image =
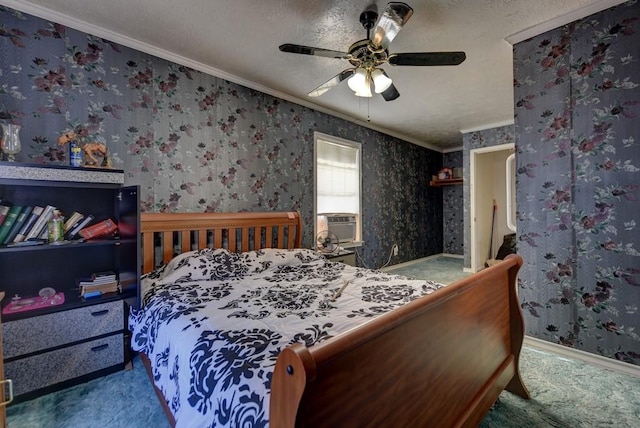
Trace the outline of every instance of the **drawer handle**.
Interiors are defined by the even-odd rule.
[[[12,379],[6,379],[0,381],[1,386],[4,390],[5,384],[8,385],[8,399],[2,402],[0,402],[0,407],[6,406],[7,405],[12,402],[14,397],[13,394],[13,386]]]
[[[102,350],[107,348],[109,345],[108,343],[104,343],[106,344],[99,345],[91,348],[91,351],[96,352],[102,351]]]
[[[110,311],[107,309],[91,313],[92,316],[100,316],[105,315]]]

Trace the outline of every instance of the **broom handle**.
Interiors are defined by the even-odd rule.
[[[489,250],[489,254],[488,259],[492,259],[492,251],[493,241],[494,229],[495,219],[497,208],[496,200],[494,198],[493,201],[493,210],[492,217],[491,232]]]

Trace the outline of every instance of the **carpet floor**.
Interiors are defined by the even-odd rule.
[[[526,400],[505,391],[481,423],[480,428],[509,427],[548,428],[640,427],[640,378],[623,374],[591,365],[534,348],[525,345],[522,352],[520,365],[523,380],[533,398]],[[22,403],[10,405],[7,410],[7,427],[12,428],[117,428],[163,428],[169,426],[142,364],[136,357],[133,370],[120,372]],[[449,274],[444,273],[435,281],[450,283],[458,275],[462,275],[462,259],[443,257],[448,260],[431,259],[423,269],[432,273],[448,263],[455,265]],[[400,269],[393,269],[393,273],[400,273]]]
[[[463,271],[463,259],[459,257],[443,256],[442,255],[413,261],[397,265],[393,265],[381,270],[391,273],[419,279],[429,279],[444,284],[449,284],[470,275],[471,274]]]

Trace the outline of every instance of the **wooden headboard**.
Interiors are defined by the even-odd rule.
[[[143,249],[143,273],[147,273],[154,269],[159,262],[166,263],[178,253],[205,248],[224,248],[234,252],[242,252],[265,248],[281,248],[285,249],[300,248],[302,239],[302,220],[299,212],[241,212],[237,213],[141,213],[141,230]]]

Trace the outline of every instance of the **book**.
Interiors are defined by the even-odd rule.
[[[94,281],[103,280],[107,279],[112,280],[116,279],[116,275],[114,271],[104,271],[102,272],[96,272],[91,275],[91,277]]]
[[[89,278],[81,278],[78,282],[78,286],[96,286],[113,283],[117,283],[115,273],[111,276],[107,276],[94,279],[93,277]]]
[[[15,238],[21,229],[24,223],[32,211],[34,206],[24,206],[18,215],[14,223],[6,237],[2,243],[4,245],[6,245],[13,242]]]
[[[78,282],[78,286],[82,297],[90,293],[94,293],[98,292],[101,294],[115,292],[119,292],[119,285],[114,272],[109,275],[102,276],[95,278],[92,276],[88,278],[81,278]]]
[[[48,221],[47,221],[41,233],[37,238],[41,240],[48,240],[48,226],[47,226],[50,220]]]
[[[84,215],[76,211],[72,213],[70,217],[68,218],[64,224],[63,229],[64,233],[66,233],[80,221],[84,218]]]
[[[111,235],[117,230],[117,225],[110,219],[108,219],[82,229],[78,232],[83,238],[88,239],[96,238]]]
[[[43,213],[43,207],[38,206],[34,206],[32,210],[27,219],[26,219],[18,233],[14,238],[13,242],[15,243],[24,241],[26,236],[28,232],[34,224],[39,216]]]
[[[80,230],[81,230],[91,223],[94,219],[94,215],[87,215],[86,217],[79,222],[72,228],[69,231],[65,237],[67,239],[74,239]]]
[[[118,284],[117,279],[113,278],[109,280],[98,281],[94,281],[86,278],[82,278],[77,284],[81,287],[96,287],[109,286],[114,284],[116,285]]]
[[[25,241],[33,238],[39,238],[44,230],[46,231],[46,227],[48,222],[53,216],[55,207],[48,204],[43,210],[42,214],[38,218],[33,226],[25,236]]]
[[[13,205],[9,210],[3,222],[0,226],[0,243],[3,243],[6,237],[9,233],[19,214],[23,207],[21,206]]]
[[[108,293],[112,293],[119,292],[119,288],[117,284],[118,283],[114,283],[116,284],[108,287],[94,288],[81,287],[80,292],[81,297],[93,296],[97,293],[103,294]]]
[[[0,205],[0,226],[1,226],[9,211],[10,207],[11,206],[5,205]]]
[[[101,293],[114,292],[119,291],[118,283],[116,282],[112,282],[110,283],[92,286],[80,286],[81,294],[87,293],[85,292],[100,291]]]

